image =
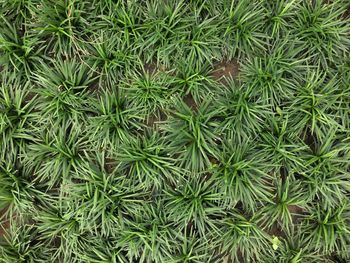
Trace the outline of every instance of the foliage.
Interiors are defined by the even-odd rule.
[[[260,262],[264,263],[335,262],[350,262],[350,210],[348,201],[350,194],[350,108],[349,1],[255,0],[127,0],[0,0],[0,263],[27,262],[154,263]]]

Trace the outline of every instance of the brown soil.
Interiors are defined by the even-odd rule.
[[[9,221],[7,221],[3,222],[0,226],[0,237],[4,236],[5,232],[6,234],[6,228],[7,230],[10,226],[10,225]]]
[[[237,79],[239,75],[240,69],[240,65],[238,61],[236,60],[230,60],[226,61],[223,61],[214,65],[214,69],[211,74],[211,75],[215,80],[219,81],[223,84],[227,84],[228,83],[228,79],[232,78],[233,79]]]
[[[316,148],[317,140],[315,136],[310,132],[312,131],[306,131],[306,133],[303,137],[304,143],[308,145],[310,149],[314,152]]]
[[[189,94],[183,97],[185,98],[183,98],[184,102],[193,110],[196,111],[198,110],[198,106],[193,97],[191,94]]]
[[[107,173],[110,174],[114,171],[115,167],[114,160],[110,158],[106,157],[105,159],[104,168]]]
[[[152,115],[148,117],[145,124],[149,127],[155,129],[155,130],[159,130],[159,123],[166,120],[167,118],[166,114],[162,111],[160,111],[158,115]]]
[[[151,74],[151,75],[156,73],[158,72],[162,72],[166,71],[166,70],[165,66],[161,65],[157,65],[157,63],[153,62],[149,63],[145,63],[144,65],[144,69],[146,73]]]
[[[5,208],[0,211],[0,217],[4,221],[0,222],[0,239],[6,232],[6,231],[10,226],[10,221],[8,219],[4,218],[1,217],[4,217],[5,211],[6,213],[7,208]]]
[[[267,232],[269,235],[279,237],[286,238],[286,233],[282,230],[278,224],[279,223],[274,223],[271,227],[271,228],[267,230]]]
[[[350,16],[350,5],[344,13],[342,17],[345,19],[348,19]]]
[[[292,215],[292,219],[294,224],[296,224],[301,221],[302,217],[302,216],[304,213],[304,209],[296,205],[291,205],[287,207],[289,208],[288,209]]]

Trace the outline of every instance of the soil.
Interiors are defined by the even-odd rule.
[[[304,209],[296,205],[289,205],[288,208],[289,211],[292,215],[292,219],[294,224],[296,224],[300,222],[303,217],[302,215],[304,214]]]
[[[10,223],[8,219],[3,219],[2,223],[1,221],[0,224],[0,239],[6,232],[6,228],[7,230],[10,226]],[[2,217],[5,213],[7,209],[7,208],[0,210],[0,217]]]
[[[228,79],[237,79],[239,75],[240,71],[240,65],[238,61],[236,60],[225,60],[227,61],[222,61],[214,65],[214,68],[211,74],[212,77],[223,84],[227,84],[228,83]]]
[[[269,235],[283,238],[284,240],[286,237],[286,233],[282,230],[278,224],[279,223],[274,223],[271,227],[271,228],[266,231]]]
[[[198,106],[193,97],[191,94],[187,94],[183,99],[186,104],[194,111],[197,111],[198,110]]]
[[[163,111],[159,111],[159,114],[157,115],[154,114],[154,115],[149,116],[145,123],[147,126],[156,130],[159,130],[159,123],[166,120],[167,116],[166,115]]]
[[[317,139],[316,138],[311,132],[312,131],[306,131],[306,133],[303,138],[305,144],[309,146],[310,150],[311,149],[314,153],[316,148],[317,143]]]
[[[350,17],[350,5],[344,13],[343,13],[342,17],[345,19],[348,19],[346,18]]]
[[[164,72],[166,70],[165,66],[161,65],[157,65],[157,63],[153,62],[149,63],[145,63],[144,65],[144,68],[145,72],[152,75],[159,72]]]
[[[106,157],[105,159],[104,168],[107,173],[110,174],[114,171],[115,167],[114,160],[110,158]]]
[[[7,230],[10,226],[9,222],[7,221],[5,221],[5,222],[1,224],[0,229],[0,237],[4,236],[6,232],[6,228]]]

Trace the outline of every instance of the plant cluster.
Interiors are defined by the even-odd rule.
[[[150,263],[264,262],[269,263],[328,262],[341,263],[350,261],[350,26],[349,1],[259,0],[141,0],[0,0],[0,263],[27,262],[95,263],[99,262],[124,263],[133,262]]]

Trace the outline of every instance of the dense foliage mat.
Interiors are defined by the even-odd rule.
[[[161,263],[252,262],[309,262],[350,262],[350,32],[349,1],[289,0],[0,0],[0,262],[8,263],[25,262],[119,262]]]

